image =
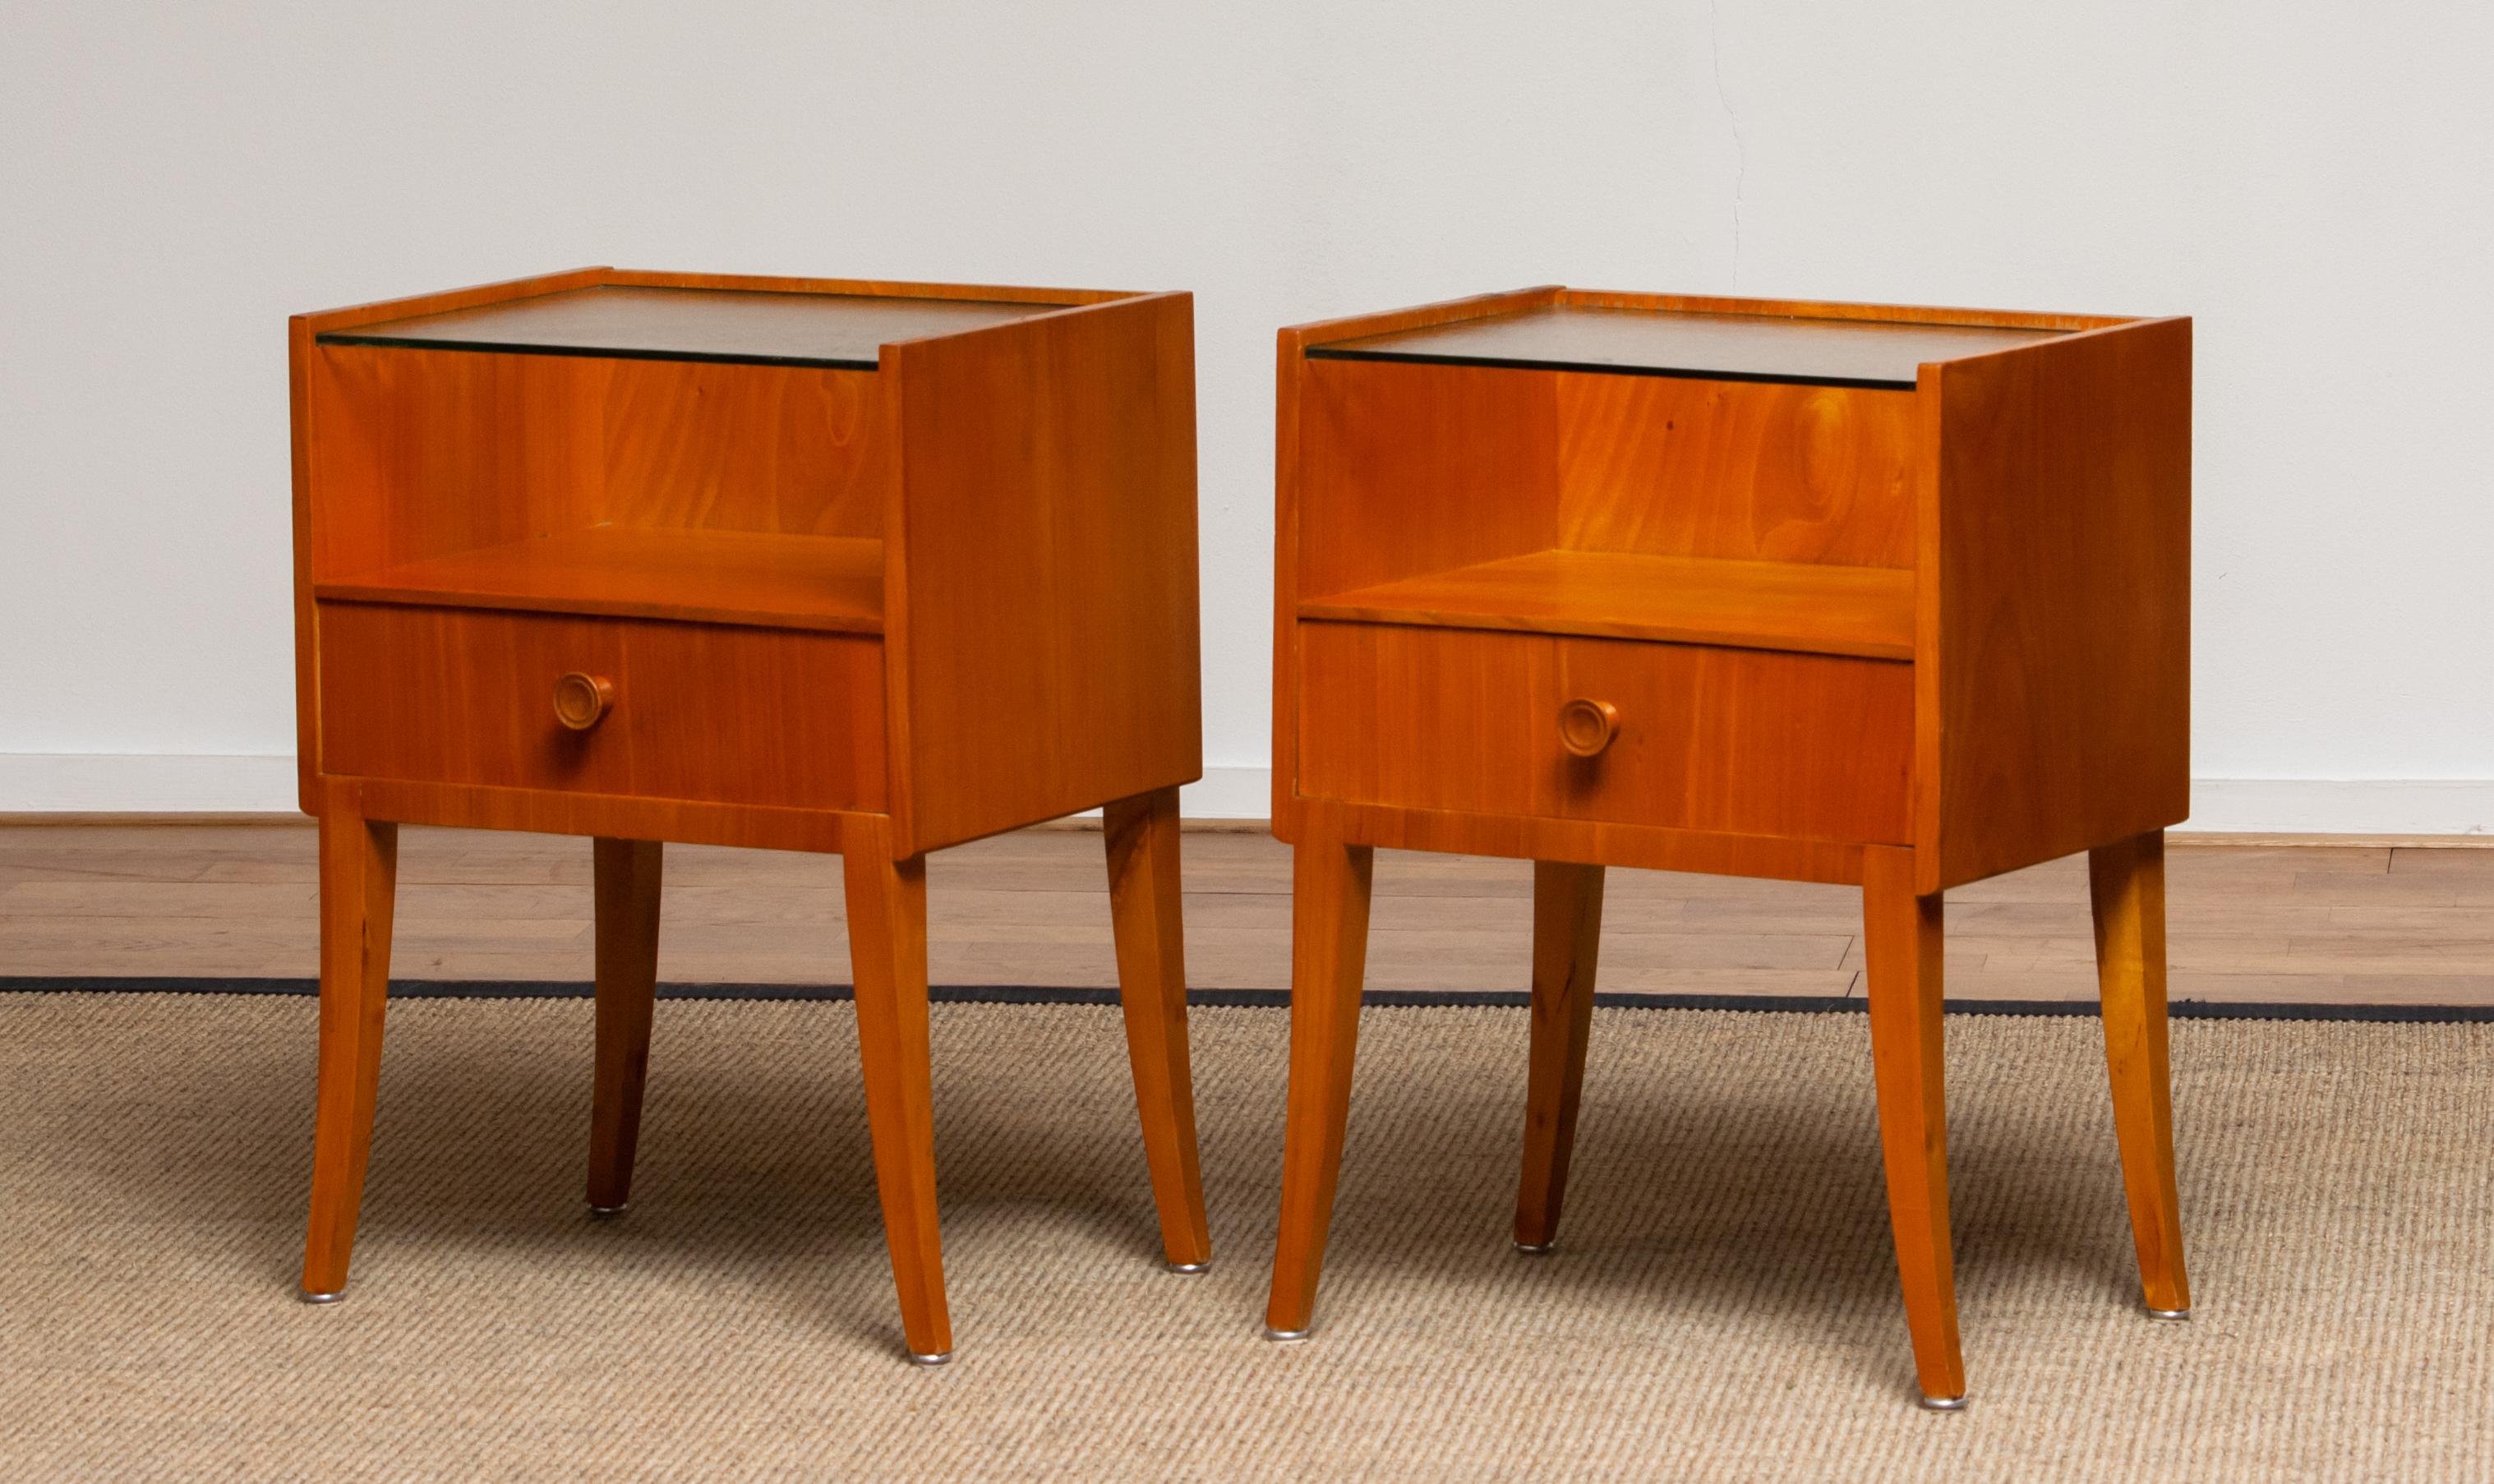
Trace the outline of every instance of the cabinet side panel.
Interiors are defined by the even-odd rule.
[[[617,526],[869,537],[880,535],[888,452],[874,373],[801,367],[624,359],[614,363],[603,388],[605,517]]]
[[[1557,543],[1557,376],[1547,372],[1433,364],[1361,362],[1315,359],[1300,370],[1297,550],[1297,596],[1303,600],[1374,584],[1548,549]]]
[[[885,349],[885,375],[897,374],[901,434],[901,539],[895,549],[902,628],[891,655],[906,704],[911,848],[930,849],[1200,777],[1201,767],[1192,298],[1171,293],[1121,301]]]
[[[1932,445],[1920,522],[1917,890],[1927,893],[2175,824],[2189,813],[2191,323],[2186,318],[2138,322],[2017,350],[1926,367],[1923,393]]]
[[[1916,420],[1914,393],[1843,387],[1611,375],[1565,374],[1557,378],[1561,545],[1576,550],[1899,568],[1912,567]]]
[[[603,467],[598,411],[613,360],[318,345],[311,347],[308,394],[318,437],[309,450],[311,575],[315,581],[343,579],[389,565],[583,528],[598,520]]]

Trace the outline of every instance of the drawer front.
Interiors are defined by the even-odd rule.
[[[318,608],[322,771],[331,774],[802,808],[881,811],[885,799],[882,647],[877,637],[635,620],[323,601]],[[612,692],[590,725],[576,730],[557,718],[557,681],[574,673],[608,681]]]
[[[1359,623],[1300,623],[1299,794],[1304,797],[1418,808],[1561,818],[1827,840],[1901,843],[1907,839],[1913,670],[1902,662],[1701,646]],[[1563,734],[1563,711],[1573,710],[1574,745]]]

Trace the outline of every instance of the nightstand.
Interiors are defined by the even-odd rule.
[[[1295,847],[1293,1019],[1285,1188],[1267,1326],[1280,1339],[1307,1332],[1342,1153],[1375,847],[1482,853],[1536,861],[1529,1091],[1515,1243],[1536,1252],[1553,1242],[1571,1146],[1594,987],[1604,867],[1622,865],[1860,885],[1863,890],[1870,1039],[1898,1258],[1922,1397],[1944,1408],[1964,1396],[1947,1212],[1941,1044],[1941,904],[1947,888],[2083,850],[2089,854],[2114,1120],[2147,1308],[2168,1317],[2187,1312],[2167,1085],[2162,830],[2188,814],[2190,322],[1535,289],[1281,332],[1274,829]]]
[[[938,848],[1103,805],[1116,954],[1145,1149],[1168,1262],[1196,1269],[1209,1257],[1188,1081],[1175,789],[1201,773],[1191,297],[644,273],[599,268],[297,318],[290,322],[301,805],[320,818],[321,1009],[315,1171],[303,1289],[318,1300],[343,1289],[368,1156],[385,996],[398,823],[540,831],[595,836],[596,1043],[589,1203],[613,1213],[628,1196],[655,984],[661,840],[841,854],[866,1091],[879,1189],[909,1351],[928,1362],[950,1353],[932,1166],[924,856]]]

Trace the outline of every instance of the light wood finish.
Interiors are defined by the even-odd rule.
[[[1660,378],[1563,374],[1546,379],[1558,399],[1559,545],[1565,550],[1910,569],[1914,562],[1913,523],[1918,437],[1917,399],[1909,392]]]
[[[1301,600],[1301,618],[1621,638],[1901,659],[1912,657],[1913,584],[1910,573],[1875,568],[1550,550]]]
[[[1189,780],[1201,773],[1191,298],[1167,293],[893,348],[898,436],[907,448],[894,526],[903,532],[888,617],[895,665],[891,708],[905,762],[895,810],[913,850],[928,850]]]
[[[1208,1253],[1187,1078],[1173,789],[1201,775],[1192,319],[1190,296],[627,272],[600,268],[294,318],[290,326],[295,468],[297,654],[303,807],[324,817],[337,796],[367,819],[596,837],[600,1003],[592,1203],[620,1206],[628,1187],[654,990],[659,840],[843,854],[871,1119],[905,1329],[922,1357],[948,1349],[929,1138],[924,859],[928,850],[1108,804],[1122,811],[1114,912],[1128,963],[1139,1105],[1170,1256],[1198,1263]],[[333,1178],[316,1229],[342,1280],[353,1211]]]
[[[866,634],[883,631],[884,543],[868,538],[705,530],[662,530],[601,526],[486,548],[464,551],[316,585],[319,598],[368,603],[657,619]]]
[[[1104,839],[1120,997],[1141,1129],[1167,1261],[1190,1269],[1208,1262],[1211,1255],[1196,1132],[1188,1039],[1177,790],[1166,789],[1109,804],[1104,812]]]
[[[1456,631],[1387,624],[1309,623],[1301,625],[1300,792],[1306,797],[1421,809],[1498,813],[1822,840],[1906,840],[1912,673],[1904,665],[1722,648]],[[1615,707],[1619,739],[1594,759],[1570,755],[1556,724],[1562,707],[1583,697]]]
[[[346,1282],[371,1147],[389,977],[397,842],[395,824],[363,819],[351,789],[340,789],[321,817],[319,844],[319,964],[321,984],[311,1207],[301,1285],[305,1293],[321,1299],[337,1296]]]
[[[843,855],[852,967],[867,1103],[880,1201],[908,1349],[923,1361],[950,1355],[952,1339],[944,1290],[934,1168],[927,950],[925,861],[917,856],[894,861],[887,850],[854,849]]]
[[[1514,1239],[1520,1247],[1542,1251],[1555,1241],[1575,1134],[1597,979],[1605,870],[1600,866],[1538,861],[1534,865],[1533,969],[1525,1128]]]
[[[882,650],[869,638],[715,625],[323,602],[324,768],[336,775],[832,810],[872,810],[885,800]],[[564,727],[548,702],[556,681],[575,671],[613,679],[612,713],[587,732]],[[821,704],[791,706],[792,695]]]
[[[1921,575],[1917,635],[1918,888],[1926,893],[2171,826],[2189,815],[2191,321],[2167,318],[2104,329],[2018,352],[1934,366],[1925,373],[1926,473],[1917,519]]]
[[[2122,1168],[2145,1304],[2164,1314],[2187,1313],[2191,1303],[2184,1261],[2175,1162],[2168,1050],[2165,853],[2161,832],[2089,851],[2089,882],[2106,1045]]]
[[[1374,850],[1344,843],[1327,815],[1319,813],[1295,847],[1293,890],[1292,1022],[1282,1194],[1273,1271],[1265,1321],[1269,1333],[1285,1338],[1309,1331],[1338,1180],[1348,1115],[1369,922]]]
[[[2188,814],[2190,322],[1542,289],[1281,332],[1274,827],[1284,840],[1328,842],[1521,857],[1572,866],[1643,865],[1862,885],[1881,1106],[1910,1325],[1927,1396],[1960,1394],[1938,1098],[1940,892],[2085,850],[2125,850]],[[2107,956],[2105,1008],[2144,1272],[2180,1274],[2161,1065],[2145,1055],[2162,978],[2161,879],[2124,866]]]
[[[616,1212],[627,1205],[644,1097],[657,977],[663,847],[659,842],[598,838],[593,843],[595,1029],[587,1201],[594,1212]]]
[[[1913,893],[1913,855],[1905,850],[1880,848],[1866,851],[1863,896],[1866,983],[1880,1137],[1900,1275],[1921,1395],[1932,1403],[1962,1400],[1966,1390],[1957,1317],[1948,1198],[1942,1006],[1942,899]]]

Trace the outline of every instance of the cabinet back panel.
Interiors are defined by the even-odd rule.
[[[675,361],[608,361],[602,402],[606,518],[618,526],[868,537],[880,535],[889,467],[878,375],[872,372]]]
[[[1309,360],[1300,381],[1298,593],[1310,597],[1549,548],[1557,542],[1554,380],[1547,373],[1460,366]]]
[[[578,529],[597,521],[603,463],[596,394],[609,362],[553,357],[334,346],[315,348],[307,366],[312,485],[321,493],[310,516],[314,581],[333,580],[426,559]]]
[[[1560,545],[1576,550],[1904,568],[1913,565],[1915,393],[1828,386],[1572,373],[1555,375]]]

